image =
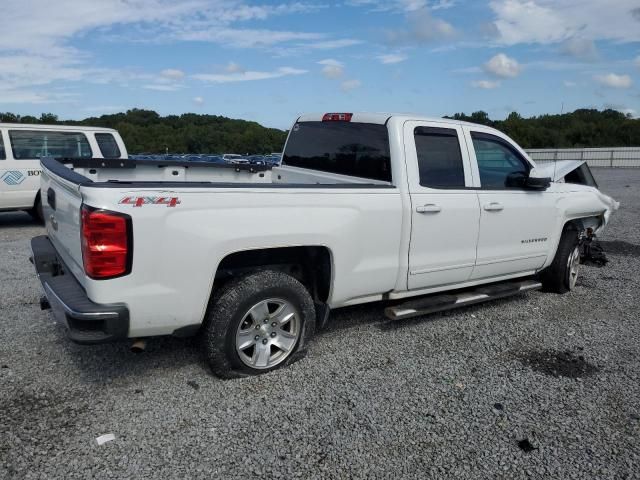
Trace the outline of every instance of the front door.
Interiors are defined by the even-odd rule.
[[[549,249],[549,233],[554,231],[556,222],[556,209],[553,194],[542,191],[525,190],[518,182],[528,174],[532,166],[516,146],[504,138],[465,126],[468,143],[473,145],[472,157],[476,156],[480,186],[478,194],[480,206],[480,231],[478,243],[476,264],[471,279],[475,280],[505,275],[533,272],[544,265]]]
[[[472,184],[469,157],[461,127],[439,122],[407,121],[404,130],[404,142],[412,210],[412,223],[409,256],[408,286],[409,290],[435,287],[464,282],[469,279],[475,263],[480,211],[476,191],[469,188]]]

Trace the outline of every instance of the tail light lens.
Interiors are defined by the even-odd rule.
[[[118,277],[130,273],[132,254],[132,239],[131,218],[125,214],[103,210],[99,210],[83,205],[81,212],[81,236],[83,261],[86,274],[92,279],[105,279]]]

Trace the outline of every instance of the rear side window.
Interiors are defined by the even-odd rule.
[[[471,135],[479,169],[481,185],[482,189],[500,189],[513,188],[518,183],[514,181],[519,177],[526,176],[530,169],[529,163],[523,158],[521,154],[505,141],[497,136],[478,132],[472,132]]]
[[[42,157],[49,156],[61,158],[92,158],[92,151],[85,135],[78,132],[32,131],[22,130],[11,130],[9,133],[13,155],[16,160],[27,159],[38,159]]]
[[[102,155],[105,158],[119,158],[121,155],[119,148],[115,139],[113,135],[109,133],[96,133],[95,136],[97,142]]]
[[[2,160],[6,159],[6,154],[3,140],[2,136],[2,132],[0,130],[0,160]]]
[[[326,172],[389,182],[391,181],[391,167],[388,132],[385,125],[336,121],[334,122],[304,122],[296,123],[291,132],[284,152],[282,164]]]
[[[455,129],[424,127],[416,127],[414,131],[414,135],[419,169],[420,185],[432,188],[465,188],[463,161],[458,136]]]

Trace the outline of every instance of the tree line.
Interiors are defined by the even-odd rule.
[[[130,153],[224,153],[228,152],[259,154],[281,151],[288,132],[277,129],[263,127],[259,123],[213,115],[187,113],[180,115],[161,116],[153,110],[131,109],[126,112],[87,118],[79,121],[59,120],[57,116],[50,113],[44,113],[39,117],[18,115],[11,113],[0,113],[0,122],[35,123],[98,126],[118,129]],[[479,111],[469,114],[457,113],[449,118],[487,125],[502,131],[525,148],[563,148],[640,146],[640,121],[615,110],[580,109],[570,113],[538,116],[524,118],[515,111],[504,120],[492,120],[486,112]]]

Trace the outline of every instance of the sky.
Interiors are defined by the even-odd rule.
[[[438,117],[459,112],[487,111],[494,120],[503,118],[513,111],[528,116],[587,108],[612,108],[636,117],[640,115],[640,0],[337,0],[333,1],[173,0],[1,0],[3,27],[0,36],[0,111],[36,116],[48,111],[64,119],[78,119],[137,108],[153,109],[161,114],[206,113],[257,121],[268,127],[287,128],[304,112],[343,112],[364,111],[414,113]]]

